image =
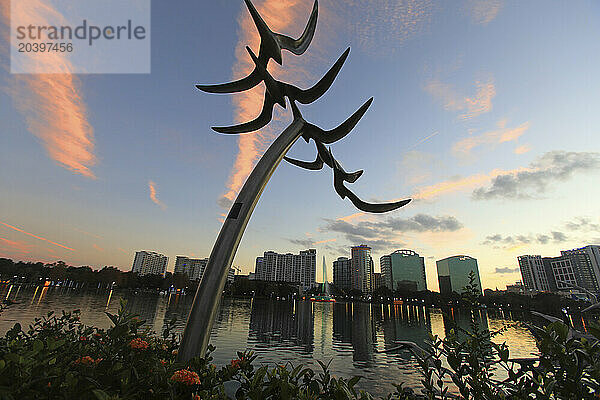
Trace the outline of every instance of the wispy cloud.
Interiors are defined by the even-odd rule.
[[[11,76],[9,91],[17,108],[25,118],[29,131],[41,140],[50,158],[65,168],[89,178],[96,178],[91,169],[97,161],[94,151],[94,138],[93,129],[88,119],[87,107],[83,99],[80,82],[72,73],[72,65],[67,57],[59,52],[45,52],[41,57],[39,53],[23,53],[30,63],[37,63],[41,72],[47,69],[63,71],[59,74],[15,74]],[[53,20],[62,19],[62,15],[50,5],[41,0],[33,0],[25,2],[12,2],[13,12],[20,20],[28,20],[43,21],[52,16]],[[9,25],[9,2],[4,2],[0,5],[4,20]]]
[[[461,191],[473,190],[472,197],[476,200],[486,200],[495,198],[514,199],[535,198],[546,191],[552,182],[569,180],[577,172],[589,172],[600,168],[600,153],[588,152],[575,152],[553,151],[545,153],[526,167],[521,167],[510,170],[495,169],[487,173],[479,173],[464,177],[454,177],[435,184],[418,188],[411,197],[416,200],[426,200]],[[481,187],[489,183],[489,187]]]
[[[415,200],[423,200],[435,198],[444,195],[460,191],[472,189],[490,181],[491,179],[490,175],[481,173],[465,177],[454,177],[444,181],[417,189],[411,197]],[[500,172],[493,172],[491,174],[497,174]]]
[[[337,218],[339,220],[347,222],[367,216],[368,214],[364,212],[358,212],[350,215]]]
[[[511,235],[494,234],[486,236],[486,237],[482,244],[491,246],[495,248],[500,248],[507,249],[510,251],[516,250],[524,245],[537,244],[543,245],[551,243],[563,243],[569,239],[565,233],[558,231],[551,231],[547,233]]]
[[[526,144],[524,145],[518,146],[514,151],[515,154],[524,154],[530,151],[532,147]]]
[[[318,241],[314,241],[311,239],[288,239],[291,243],[299,245],[308,248],[316,245],[334,242],[337,240],[335,238],[330,238],[332,239],[327,239]]]
[[[355,223],[351,223],[338,219],[336,220],[326,219],[326,225],[320,229],[321,231],[334,232],[343,234],[350,244],[354,245],[362,243],[368,244],[375,251],[384,251],[400,247],[404,244],[400,239],[402,234],[411,233],[417,233],[421,234],[426,233],[455,232],[463,228],[463,224],[452,216],[433,216],[425,214],[419,214],[408,218],[400,218],[388,217],[382,220],[372,221],[362,221]]]
[[[499,274],[504,274],[517,273],[519,272],[519,268],[518,267],[514,268],[506,267],[496,267],[494,273]]]
[[[347,0],[340,2],[336,11],[346,23],[341,27],[349,31],[347,35],[355,39],[362,51],[379,56],[391,54],[411,38],[423,31],[429,24],[436,4],[431,0],[379,0],[375,2],[368,0]]]
[[[467,10],[471,18],[474,23],[482,25],[486,25],[496,18],[503,5],[502,0],[467,0]]]
[[[478,200],[486,200],[498,198],[505,199],[526,199],[539,198],[553,183],[569,180],[576,172],[589,172],[600,168],[600,153],[592,152],[578,152],[552,151],[544,154],[530,164],[528,168],[517,171],[510,171],[496,175],[491,181],[491,186],[478,188],[473,191],[473,199]]]
[[[422,138],[416,143],[412,146],[407,149],[408,151],[412,150],[421,144],[429,140],[433,137],[439,134],[439,131],[434,131],[434,132]]]
[[[331,239],[327,239],[314,242],[313,244],[316,245],[325,243],[334,242],[338,239],[332,238]]]
[[[60,247],[71,251],[77,251],[74,249],[66,246],[50,240],[25,231],[24,230],[14,226],[1,221],[0,220],[0,224],[8,228],[24,234],[35,238],[49,243]]]
[[[498,122],[498,128],[494,130],[486,132],[480,135],[469,136],[460,140],[454,144],[452,149],[454,154],[458,157],[462,157],[469,156],[471,151],[476,147],[484,145],[494,145],[517,140],[521,136],[529,129],[530,123],[526,122],[514,128],[507,128],[505,119]]]
[[[96,244],[94,243],[93,242],[92,246],[94,249],[100,252],[102,252],[105,250]]]
[[[594,219],[587,217],[577,217],[572,220],[566,223],[565,225],[568,230],[575,231],[593,231],[600,232],[600,221],[598,218]]]
[[[19,241],[15,241],[0,237],[0,249],[3,249],[5,251],[13,251],[19,254],[25,254],[29,253],[34,246],[28,243]]]
[[[472,96],[460,94],[453,85],[442,82],[436,79],[429,81],[425,86],[425,90],[432,95],[435,99],[443,104],[444,109],[451,111],[460,111],[459,118],[464,119],[470,119],[492,110],[492,100],[496,94],[496,89],[492,78],[489,78],[485,81],[475,81],[476,93]]]
[[[166,205],[159,200],[157,196],[157,194],[156,185],[154,181],[150,180],[149,179],[148,184],[150,199],[163,210],[166,209]]]

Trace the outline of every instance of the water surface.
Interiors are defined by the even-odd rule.
[[[315,303],[304,301],[289,301],[238,299],[223,299],[211,342],[217,348],[213,355],[216,365],[227,363],[241,350],[254,350],[258,356],[257,362],[275,365],[304,363],[319,369],[318,360],[329,364],[333,375],[348,377],[355,375],[363,376],[359,386],[376,395],[383,395],[393,391],[393,384],[403,382],[412,387],[418,387],[421,377],[416,368],[416,360],[406,352],[378,352],[396,346],[398,341],[412,341],[420,345],[432,334],[443,337],[454,324],[464,328],[468,327],[468,316],[455,309],[445,316],[440,310],[411,305],[388,305],[361,303]],[[127,307],[142,318],[155,332],[161,332],[165,323],[175,317],[177,321],[176,330],[181,333],[194,296],[188,295],[164,295],[102,290],[94,292],[52,287],[44,288],[27,288],[0,284],[0,299],[8,299],[17,302],[0,314],[0,331],[2,335],[17,322],[26,327],[36,318],[53,311],[80,309],[82,322],[107,329],[111,324],[104,311],[117,313],[120,298],[127,300]],[[527,329],[518,321],[525,316],[499,311],[486,313],[482,311],[480,315],[480,326],[494,330],[507,327],[506,331],[493,341],[508,343],[512,357],[526,357],[536,353],[535,341]]]

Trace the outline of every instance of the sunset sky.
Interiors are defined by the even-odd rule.
[[[245,274],[254,270],[254,259],[266,251],[291,252],[316,247],[319,279],[322,254],[327,258],[330,279],[333,259],[350,255],[350,245],[370,244],[377,271],[380,256],[401,248],[413,249],[426,258],[428,288],[438,290],[435,260],[463,253],[478,259],[483,287],[501,288],[520,279],[516,257],[523,254],[558,255],[560,250],[600,243],[600,94],[600,2],[590,0],[573,2],[478,0],[439,2],[424,0],[320,0],[317,30],[310,48],[302,57],[283,53],[283,67],[271,62],[268,67],[276,77],[305,88],[316,82],[349,45],[351,52],[332,88],[318,101],[302,108],[305,118],[327,130],[338,125],[372,95],[374,102],[352,133],[331,148],[347,171],[366,170],[351,189],[367,201],[385,201],[413,197],[413,203],[383,216],[362,214],[334,192],[330,168],[313,173],[282,162],[267,186],[249,224],[234,262]],[[248,72],[252,65],[244,46],[249,45],[258,53],[258,37],[243,1],[152,1],[151,74],[100,74],[10,75],[7,41],[9,20],[8,0],[2,0],[0,123],[0,257],[47,262],[62,260],[72,265],[115,266],[129,271],[136,250],[153,250],[169,256],[171,271],[177,255],[207,258],[229,206],[258,158],[290,120],[291,112],[276,106],[276,121],[258,133],[236,136],[220,135],[209,129],[254,119],[262,106],[264,86],[236,95],[213,95],[196,90],[194,83],[223,83]],[[255,5],[273,30],[296,37],[301,33],[312,7],[312,0],[256,0]],[[290,157],[314,161],[314,144],[300,141],[289,152]]]

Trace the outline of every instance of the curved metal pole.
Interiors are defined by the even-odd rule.
[[[286,153],[301,135],[305,121],[301,118],[296,118],[275,140],[261,158],[246,181],[230,210],[212,250],[206,267],[196,293],[183,335],[181,344],[178,353],[178,361],[186,361],[196,356],[204,357],[209,341],[211,331],[229,270],[250,217],[268,181]]]

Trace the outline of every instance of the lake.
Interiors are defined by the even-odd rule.
[[[462,327],[468,327],[468,316],[453,308],[447,316],[439,310],[413,305],[390,305],[359,303],[317,303],[308,301],[240,299],[226,299],[222,301],[217,322],[213,329],[211,343],[217,348],[212,355],[217,365],[224,364],[237,357],[236,351],[253,350],[258,355],[257,364],[265,363],[273,365],[303,363],[319,369],[318,360],[329,364],[333,375],[348,377],[355,375],[364,376],[358,386],[378,396],[394,391],[393,383],[405,382],[408,386],[417,387],[421,378],[413,357],[405,352],[379,352],[396,346],[397,341],[408,340],[421,345],[432,334],[444,337],[451,320]],[[15,302],[0,314],[0,331],[2,335],[18,321],[26,328],[35,318],[52,311],[80,309],[82,322],[107,329],[111,324],[104,311],[117,312],[120,298],[127,300],[127,307],[142,318],[154,331],[161,332],[166,321],[177,318],[177,332],[182,332],[194,295],[164,295],[102,290],[94,292],[55,287],[26,288],[15,285],[0,285],[0,300],[9,299]],[[533,336],[519,321],[527,318],[521,313],[481,310],[481,324],[491,330],[507,327],[505,332],[493,340],[498,343],[506,342],[511,350],[511,357],[528,357],[537,350]]]

